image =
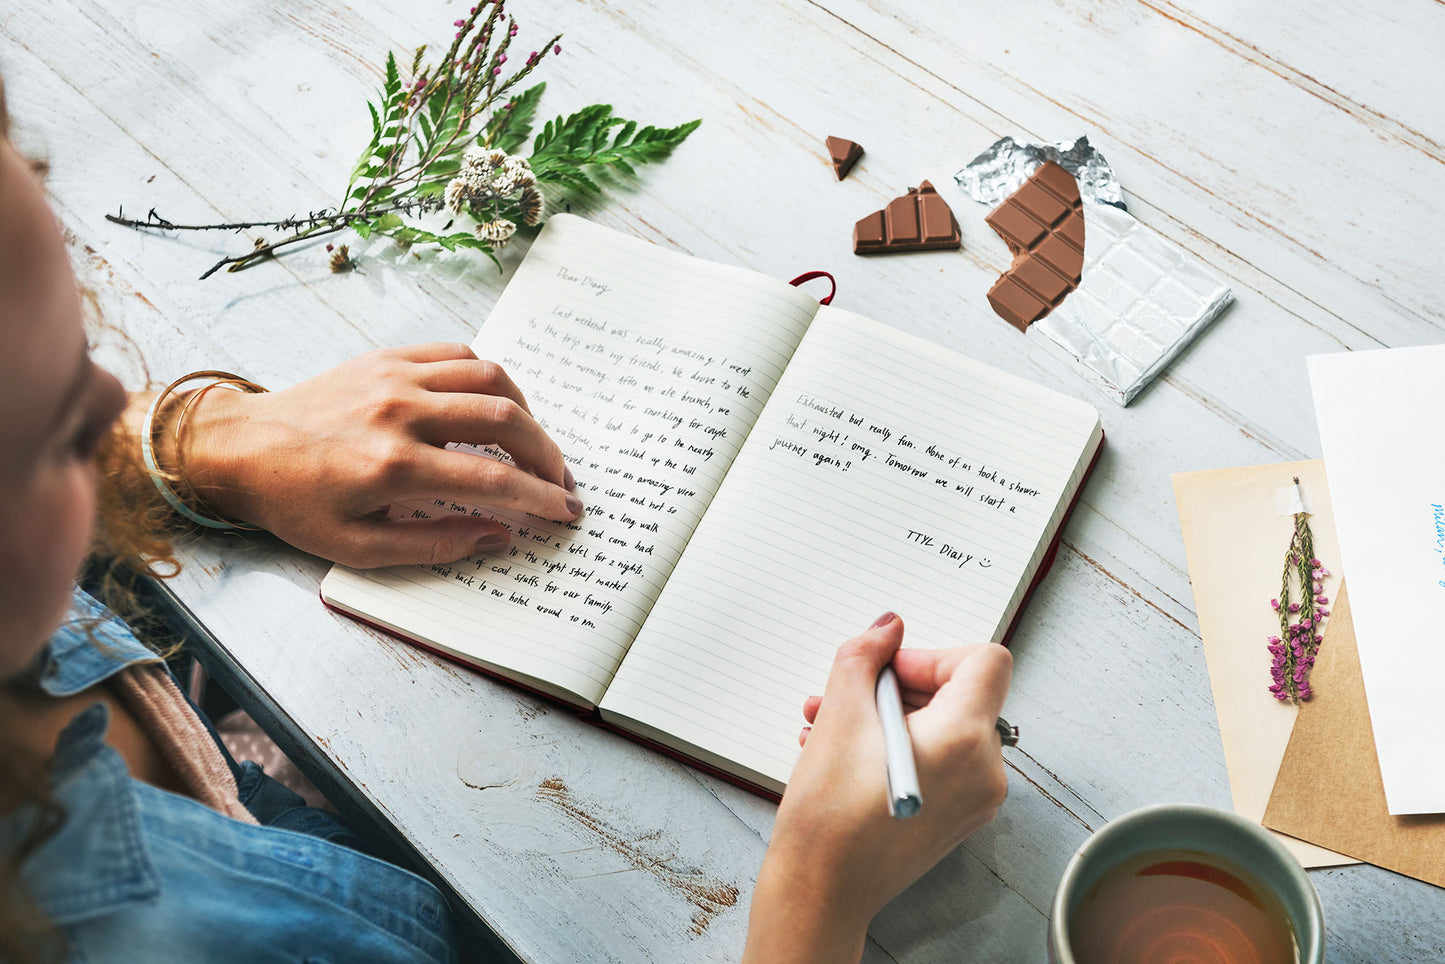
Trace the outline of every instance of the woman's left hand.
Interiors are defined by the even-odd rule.
[[[430,520],[387,518],[392,503],[435,499],[521,511],[558,521],[575,520],[584,509],[558,447],[532,416],[524,396],[499,364],[479,359],[461,344],[430,344],[369,352],[286,390],[265,394],[246,394],[221,388],[209,391],[186,417],[179,458],[187,483],[215,513],[262,527],[296,547],[340,563],[362,568],[407,563],[443,563],[508,544],[508,529],[496,519],[439,512]],[[450,442],[497,446],[512,456],[514,465],[444,448]]]

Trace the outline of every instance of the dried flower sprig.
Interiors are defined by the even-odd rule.
[[[643,127],[613,115],[611,105],[596,104],[546,123],[526,160],[517,153],[529,140],[544,83],[513,93],[546,57],[561,54],[560,33],[530,53],[523,64],[508,71],[508,51],[520,30],[514,18],[504,16],[504,0],[482,0],[454,24],[455,36],[440,63],[424,63],[425,45],[414,52],[408,81],[404,83],[394,55],[388,54],[380,104],[370,104],[372,136],[351,174],[341,205],[279,219],[215,224],[177,224],[151,210],[145,219],[126,218],[122,209],[106,219],[132,228],[166,230],[241,230],[268,227],[284,234],[277,240],[259,239],[249,251],[220,259],[200,276],[204,279],[224,266],[231,272],[276,255],[292,245],[352,228],[359,236],[386,235],[403,244],[476,249],[493,258],[521,226],[539,225],[547,215],[549,195],[600,193],[597,171],[613,170],[635,177],[634,165],[662,160],[700,124],[700,119],[672,128]],[[451,216],[439,227],[425,219],[445,208]]]
[[[1267,647],[1271,657],[1271,684],[1268,691],[1279,701],[1297,703],[1311,698],[1312,692],[1308,678],[1323,636],[1324,623],[1329,614],[1329,599],[1324,593],[1324,579],[1330,576],[1330,572],[1315,554],[1307,511],[1294,512],[1294,532],[1286,554],[1279,597],[1270,600],[1271,607],[1279,616],[1281,633],[1267,637]],[[1299,479],[1295,476],[1293,482],[1297,490]],[[1292,599],[1292,591],[1299,594]]]

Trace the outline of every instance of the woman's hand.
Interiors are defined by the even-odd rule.
[[[534,419],[521,392],[497,363],[478,360],[468,347],[457,344],[432,344],[369,352],[288,389],[267,394],[245,394],[221,388],[209,391],[186,417],[179,456],[186,482],[215,513],[262,527],[298,548],[350,566],[369,567],[406,563],[440,563],[507,545],[508,529],[495,519],[437,512],[432,520],[388,520],[387,511],[394,502],[436,499],[517,510],[560,521],[577,518],[584,509],[558,447]],[[513,457],[515,465],[443,448],[449,441],[498,446]]]
[[[858,961],[870,921],[881,907],[955,848],[969,834],[993,820],[1007,789],[996,722],[1007,692],[1012,665],[1008,650],[992,643],[945,650],[900,650],[904,629],[900,618],[886,613],[872,628],[839,648],[823,698],[811,697],[803,709],[810,724],[799,737],[804,747],[787,785],[753,897],[745,961]],[[887,804],[884,743],[874,700],[877,674],[891,658],[902,687],[923,801],[919,814],[905,821],[891,817]]]

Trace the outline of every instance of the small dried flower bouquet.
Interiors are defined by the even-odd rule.
[[[417,48],[405,81],[394,56],[388,53],[380,104],[369,104],[373,134],[352,173],[341,204],[301,216],[221,224],[176,224],[151,210],[145,219],[127,219],[121,211],[107,219],[129,227],[168,230],[275,230],[280,238],[258,238],[251,250],[221,259],[200,276],[205,278],[224,266],[232,272],[298,243],[349,229],[364,237],[382,234],[405,244],[478,249],[493,258],[522,225],[533,226],[545,219],[550,196],[599,193],[597,174],[604,169],[635,176],[634,165],[662,160],[700,124],[700,119],[670,129],[645,126],[613,116],[611,105],[596,104],[546,123],[525,158],[518,153],[530,137],[544,83],[517,92],[517,87],[546,57],[561,54],[561,34],[550,39],[515,68],[506,67],[518,24],[504,13],[504,0],[483,0],[455,24],[455,37],[439,63],[424,63],[426,47]],[[333,271],[352,266],[345,244],[331,255]]]
[[[1315,554],[1312,532],[1299,490],[1299,477],[1293,477],[1294,532],[1286,554],[1279,596],[1270,600],[1271,607],[1278,615],[1281,634],[1268,636],[1267,647],[1272,659],[1270,692],[1278,701],[1297,703],[1311,698],[1312,692],[1308,678],[1323,638],[1324,621],[1330,614],[1323,581],[1332,574]]]

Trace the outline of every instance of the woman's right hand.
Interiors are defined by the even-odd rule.
[[[1009,651],[995,643],[942,650],[902,649],[903,621],[890,613],[868,630],[839,648],[823,697],[809,699],[803,711],[811,726],[801,734],[804,747],[787,785],[753,897],[745,961],[838,961],[859,959],[869,923],[880,908],[955,848],[969,834],[992,820],[1008,789],[996,723],[1008,689],[1012,665]],[[922,791],[923,809],[913,818],[898,821],[889,814],[886,790],[886,756],[875,701],[875,685],[880,670],[891,660],[899,678]]]

